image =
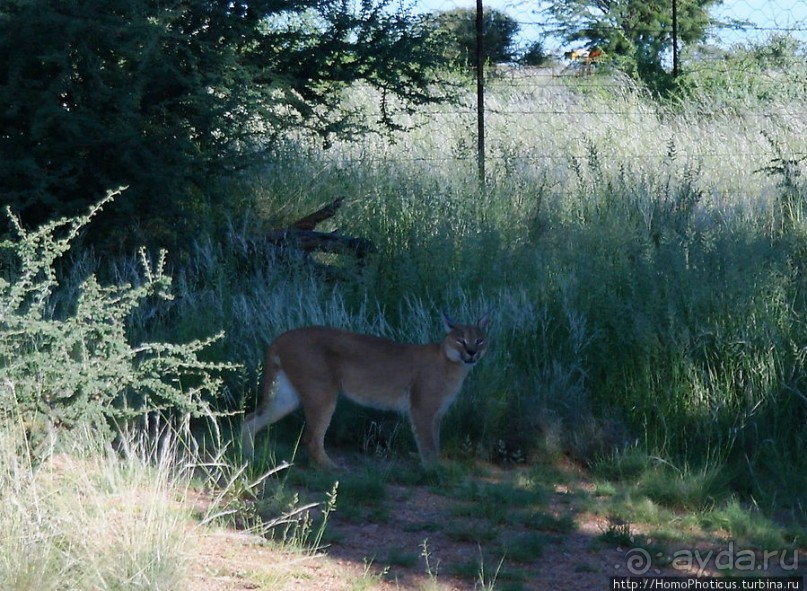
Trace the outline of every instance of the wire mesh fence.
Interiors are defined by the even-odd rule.
[[[757,43],[765,41],[771,34],[787,34],[807,43],[807,4],[802,0],[726,0],[709,8],[709,23],[707,27],[707,42],[726,47],[736,43]],[[558,24],[551,19],[546,10],[551,3],[531,0],[484,0],[485,10],[495,10],[504,12],[519,24],[518,42],[524,47],[535,41],[545,42],[554,51],[562,50],[565,42],[560,38]],[[414,7],[421,12],[440,12],[461,9],[476,9],[475,0],[419,0]],[[603,13],[605,6],[616,6],[620,3],[591,0],[592,14]],[[671,15],[675,1],[666,0]],[[686,5],[685,0],[679,0],[684,11]]]
[[[658,101],[644,86],[584,40],[569,42],[562,37],[557,24],[545,12],[547,4],[514,0],[488,0],[483,9],[504,11],[518,22],[520,29],[515,41],[523,48],[537,41],[543,44],[549,59],[544,65],[492,64],[485,68],[484,127],[487,138],[484,155],[490,169],[565,169],[556,178],[568,178],[575,165],[600,151],[617,155],[622,165],[657,168],[673,156],[680,162],[719,169],[727,180],[726,190],[747,190],[749,175],[777,157],[777,150],[799,154],[807,152],[807,116],[802,103],[807,90],[807,1],[787,0],[726,2],[712,6],[702,41],[680,41],[682,83],[695,89],[684,102],[677,99]],[[441,123],[452,121],[455,136],[443,139],[447,148],[439,157],[431,153],[395,152],[395,159],[441,164],[458,162],[471,168],[477,160],[478,102],[470,89],[465,100],[446,108],[433,108],[418,115],[434,138],[450,134]],[[423,0],[417,8],[422,11],[477,10],[476,0]],[[669,47],[661,65],[669,73],[672,69],[672,51]],[[368,162],[366,149],[360,156],[345,155]],[[675,3],[686,4],[686,0],[668,0],[670,11]],[[587,3],[594,7],[615,4],[593,1]]]

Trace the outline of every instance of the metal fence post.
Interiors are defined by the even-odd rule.
[[[672,0],[672,49],[673,69],[672,74],[674,78],[678,76],[679,72],[679,58],[678,35],[678,21],[677,0]]]
[[[484,23],[483,0],[477,0],[476,7],[476,38],[477,42],[476,53],[477,79],[477,122],[478,138],[477,153],[478,175],[480,186],[484,188],[485,184],[485,132],[484,109]]]

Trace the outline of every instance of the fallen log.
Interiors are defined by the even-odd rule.
[[[343,236],[336,233],[326,233],[309,230],[302,230],[293,228],[278,230],[272,230],[266,235],[269,243],[282,248],[289,247],[308,253],[319,252],[354,255],[358,260],[363,260],[368,254],[377,252],[377,249],[372,241],[362,238]]]
[[[334,216],[340,208],[345,199],[339,198],[322,208],[292,223],[288,228],[274,229],[267,232],[266,238],[269,243],[279,248],[289,248],[303,252],[307,257],[316,252],[354,256],[359,263],[363,263],[368,254],[377,252],[377,248],[371,240],[364,238],[344,236],[335,232],[322,232],[314,230],[318,224]]]
[[[311,214],[307,215],[293,223],[290,227],[299,230],[314,230],[317,224],[334,216],[342,205],[344,201],[344,198],[337,198],[336,200]]]

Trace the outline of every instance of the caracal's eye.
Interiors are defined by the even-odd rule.
[[[467,346],[466,340],[464,338],[460,338],[456,341],[460,346],[465,347]]]
[[[479,338],[477,339],[476,340],[476,346],[478,347],[484,344],[485,340],[483,338]]]

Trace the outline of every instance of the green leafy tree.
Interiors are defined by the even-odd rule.
[[[666,54],[671,51],[673,42],[672,9],[673,0],[564,0],[552,2],[547,10],[562,36],[571,43],[583,41],[604,51],[606,55],[615,59],[627,71],[658,89],[670,82],[663,63]],[[679,45],[703,41],[710,22],[708,10],[722,0],[677,0],[677,20]]]
[[[439,12],[434,16],[436,28],[443,32],[447,38],[445,52],[450,61],[457,67],[475,67],[477,47],[476,9],[455,9],[449,11]],[[516,61],[516,54],[514,40],[520,29],[519,23],[504,12],[494,9],[483,11],[483,47],[485,62],[494,63],[504,63]]]
[[[549,57],[546,52],[543,42],[539,41],[534,41],[521,53],[518,59],[519,64],[527,66],[540,66],[545,64],[549,61]]]
[[[0,195],[27,226],[84,211],[110,188],[128,184],[129,190],[92,223],[106,225],[108,241],[169,245],[187,235],[220,198],[211,188],[216,178],[242,169],[291,130],[307,129],[327,140],[335,135],[354,132],[362,125],[356,114],[340,107],[343,90],[360,80],[378,90],[381,128],[396,127],[396,110],[440,99],[433,86],[437,61],[425,17],[416,17],[384,0],[368,0],[356,5],[338,0],[190,0],[0,0]]]
[[[772,35],[761,43],[736,44],[730,48],[721,48],[713,46],[698,46],[690,49],[685,56],[685,66],[679,85],[682,91],[695,100],[705,101],[719,95],[722,109],[734,109],[739,115],[749,110],[749,100],[763,104],[785,103],[799,100],[807,91],[807,44],[788,34]]]

